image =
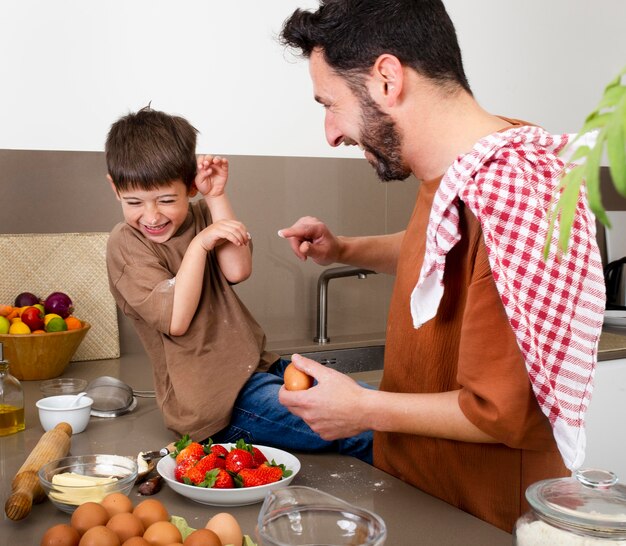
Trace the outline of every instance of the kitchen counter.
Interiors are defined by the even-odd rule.
[[[268,349],[283,355],[288,355],[295,352],[302,353],[320,351],[328,351],[341,349],[385,345],[385,333],[376,333],[359,336],[340,336],[332,337],[330,342],[325,344],[319,344],[309,339],[268,342]],[[626,358],[626,328],[610,326],[605,326],[600,338],[598,354],[598,361],[614,360],[620,358]]]
[[[302,464],[302,469],[292,483],[317,488],[379,514],[386,522],[388,529],[387,544],[397,546],[417,544],[434,545],[511,545],[510,535],[411,486],[381,471],[354,458],[332,454],[297,454]],[[71,454],[108,453],[136,456],[138,452],[161,448],[176,438],[164,427],[154,399],[138,398],[138,405],[132,413],[112,419],[92,417],[86,431],[72,437]],[[3,506],[10,493],[12,479],[43,433],[34,404],[40,398],[39,381],[23,381],[26,403],[26,430],[0,439],[0,495]],[[165,485],[155,497],[141,497],[134,488],[130,496],[135,504],[146,498],[156,498],[162,501],[172,514],[184,517],[192,527],[202,527],[214,513],[229,511],[238,519],[245,533],[254,536],[256,521],[261,504],[226,509],[198,504],[175,493]],[[151,371],[143,355],[128,355],[115,360],[70,363],[63,376],[90,379],[103,375],[118,377],[138,390],[152,388]],[[17,523],[7,519],[3,510],[3,520],[0,524],[0,546],[15,545],[37,546],[46,528],[56,524],[69,522],[69,516],[55,508],[49,501],[34,506],[31,515]]]

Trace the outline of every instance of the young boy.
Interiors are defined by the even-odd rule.
[[[230,286],[249,278],[252,266],[250,236],[245,227],[236,217],[224,190],[228,176],[228,161],[222,157],[195,156],[197,130],[184,119],[147,108],[120,118],[110,129],[105,148],[109,182],[122,207],[124,221],[112,229],[107,246],[107,260],[110,288],[120,308],[131,320],[152,363],[157,402],[163,414],[166,426],[178,434],[188,434],[197,441],[210,437],[217,442],[228,442],[243,438],[250,442],[296,450],[317,451],[335,450],[371,462],[372,435],[369,431],[341,441],[325,441],[278,402],[278,395],[286,362],[276,354],[265,351],[265,334]],[[189,201],[199,191],[203,199]]]

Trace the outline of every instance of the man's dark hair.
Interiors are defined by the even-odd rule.
[[[283,44],[299,50],[307,58],[315,48],[320,48],[326,61],[335,71],[350,81],[352,75],[357,79],[367,73],[381,54],[388,53],[397,57],[403,65],[410,67],[423,76],[452,88],[460,87],[471,93],[463,68],[461,54],[454,26],[440,0],[321,0],[319,8],[314,12],[298,9],[285,21],[280,38]]]
[[[190,189],[196,176],[197,164],[195,153],[197,130],[184,118],[154,110],[147,106],[135,113],[131,113],[121,118],[112,125],[108,134],[105,146],[105,152],[108,172],[118,190],[139,189],[152,190],[179,179]]]

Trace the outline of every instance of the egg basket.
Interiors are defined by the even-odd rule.
[[[59,332],[40,334],[27,334],[23,335],[11,334],[0,334],[0,341],[3,345],[4,351],[4,358],[9,362],[11,374],[20,380],[40,380],[54,378],[62,374],[90,328],[90,324],[83,321],[81,328]]]

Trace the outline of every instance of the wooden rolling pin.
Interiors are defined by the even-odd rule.
[[[38,476],[39,469],[48,462],[68,455],[71,442],[72,428],[68,423],[62,422],[42,436],[17,473],[12,482],[12,493],[5,503],[5,513],[9,519],[16,521],[23,519],[30,513],[33,503],[41,502],[45,497],[45,493],[41,487]]]

